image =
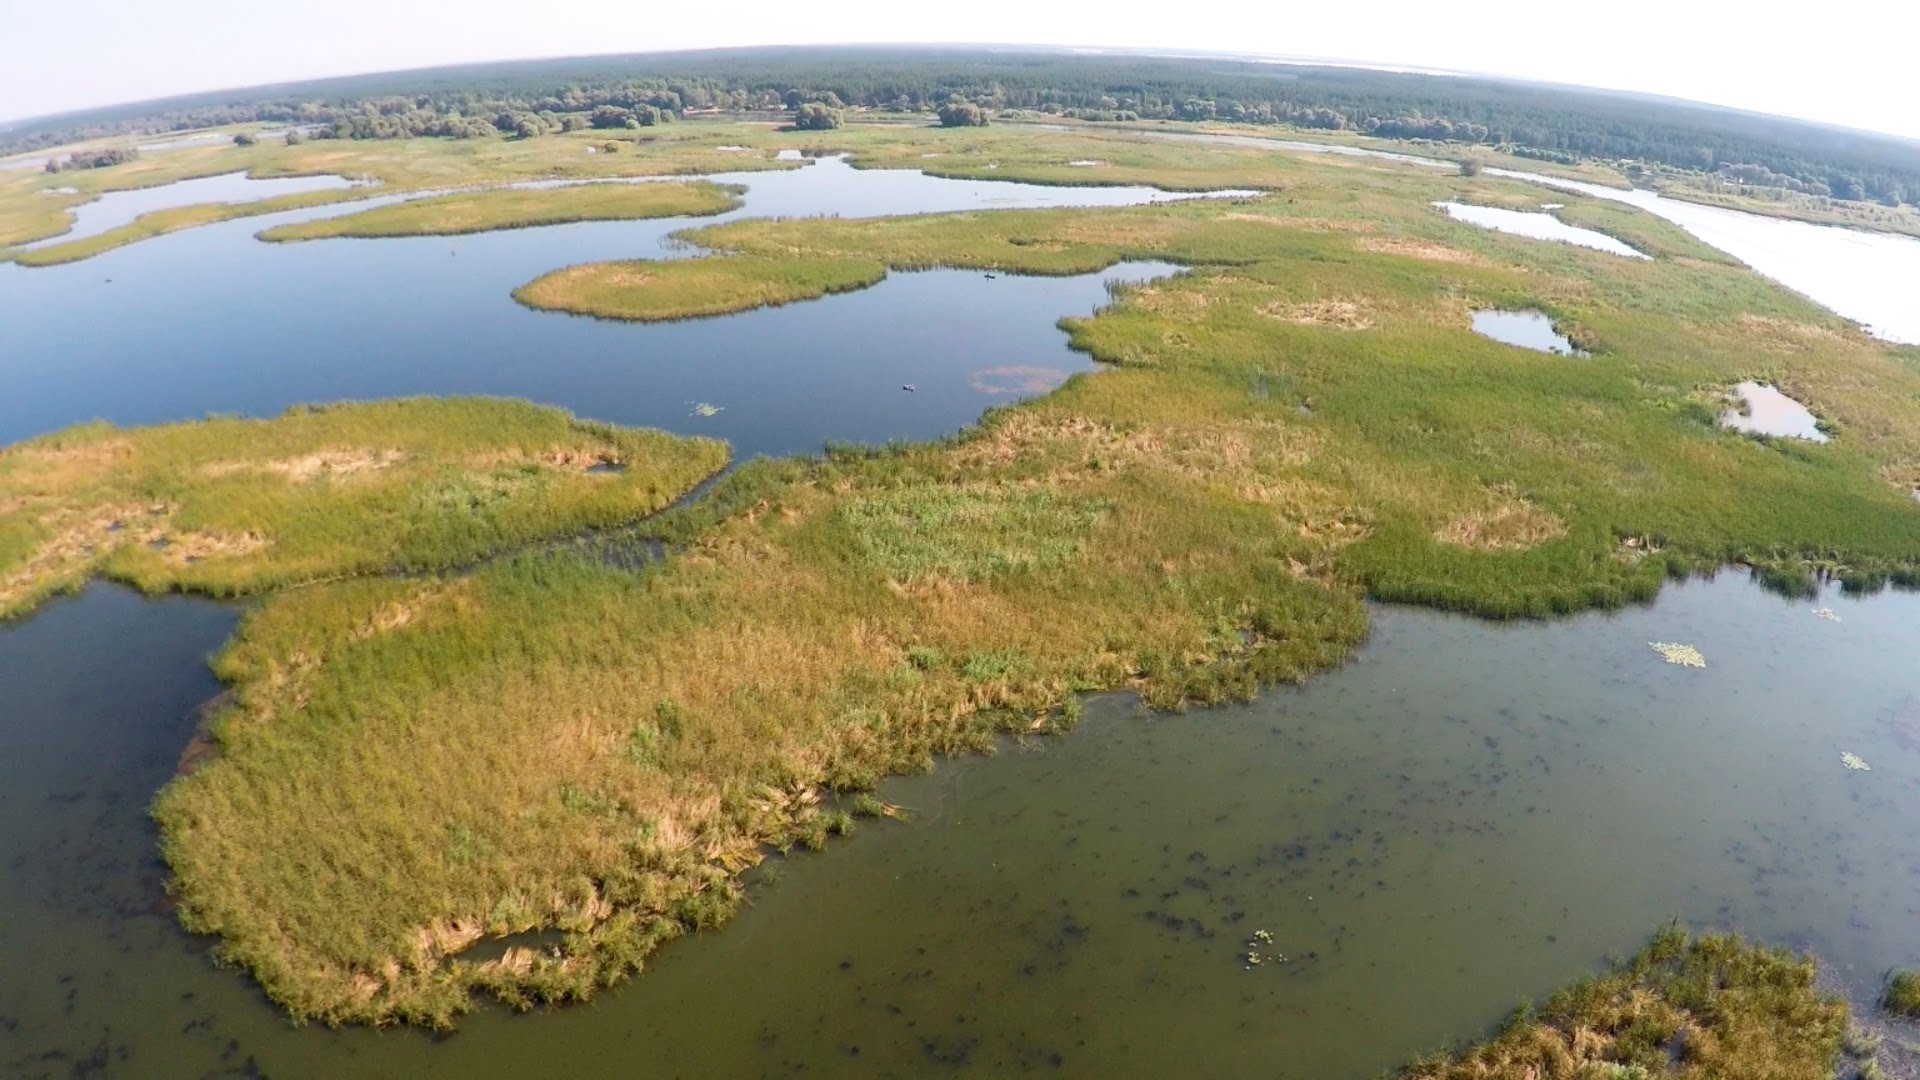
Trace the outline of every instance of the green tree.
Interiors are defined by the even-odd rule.
[[[241,132],[234,135],[232,140],[235,145],[239,147],[248,147],[256,145],[258,141],[257,137],[254,133],[248,132]]]
[[[794,128],[801,130],[829,130],[841,127],[844,122],[843,114],[838,110],[817,102],[803,103],[794,116]]]
[[[952,101],[939,108],[938,115],[941,126],[949,127],[988,126],[989,117],[986,111],[973,102],[961,101]]]

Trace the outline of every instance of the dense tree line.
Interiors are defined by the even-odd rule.
[[[1172,119],[1284,125],[1501,148],[1541,160],[1626,159],[1725,174],[1729,179],[1851,199],[1920,203],[1920,143],[1665,99],[1493,80],[1221,60],[1069,55],[1045,51],[873,48],[742,50],[540,61],[433,69],[188,97],[44,120],[0,132],[0,152],[45,147],[84,138],[256,121],[305,125],[324,137],[361,138],[530,136],[563,129],[641,127],[707,111],[787,112],[800,122],[802,107],[896,110],[938,114],[942,123],[975,123],[1011,109],[1107,122]]]

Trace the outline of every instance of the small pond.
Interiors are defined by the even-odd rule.
[[[1594,230],[1570,225],[1549,213],[1508,209],[1444,201],[1433,204],[1455,219],[1498,231],[1538,239],[1562,242],[1595,249],[1630,258],[1648,258],[1642,253],[1612,237]]]
[[[1591,355],[1573,345],[1571,340],[1557,331],[1551,318],[1542,312],[1529,310],[1515,311],[1485,309],[1472,312],[1472,328],[1476,332],[1507,344],[1560,355],[1585,357]]]
[[[90,237],[130,223],[143,214],[162,209],[202,204],[247,202],[284,195],[313,191],[346,189],[355,186],[354,182],[339,176],[323,176],[252,179],[242,171],[147,188],[110,192],[73,208],[74,225],[68,232],[22,247],[28,249]]]
[[[1820,443],[1829,441],[1828,435],[1819,428],[1817,419],[1806,407],[1770,385],[1747,381],[1732,387],[1731,396],[1740,402],[1742,407],[1729,408],[1721,416],[1721,425],[1751,434],[1804,439]]]

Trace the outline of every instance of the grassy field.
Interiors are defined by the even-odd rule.
[[[1669,927],[1634,959],[1612,972],[1583,981],[1558,992],[1536,1010],[1521,1008],[1501,1032],[1481,1045],[1414,1064],[1403,1071],[1401,1080],[1732,1080],[1828,1080],[1879,1073],[1837,1071],[1849,1025],[1848,1005],[1815,989],[1815,967],[1811,960],[1749,945],[1732,936],[1696,937]],[[1874,1067],[1849,1059],[1856,1070]]]
[[[304,145],[262,169],[373,171],[395,185],[529,176],[569,147],[570,168],[670,172],[712,161],[774,168],[774,148],[846,150],[863,166],[912,165],[963,177],[1259,189],[1262,197],[1104,210],[1001,211],[873,219],[746,220],[693,230],[706,258],[567,268],[520,290],[535,305],[641,320],[719,313],[869,285],[891,270],[943,267],[1069,275],[1132,259],[1171,260],[1189,273],[1117,291],[1099,315],[1063,322],[1074,345],[1111,365],[943,443],[743,466],[697,502],[648,521],[633,539],[667,541],[676,554],[637,573],[564,549],[524,553],[457,574],[359,578],[271,594],[215,663],[235,695],[215,724],[222,755],[166,788],[155,807],[182,917],[298,1018],[450,1025],[480,990],[517,1005],[582,998],[633,973],[662,940],[725,921],[765,844],[819,844],[849,825],[830,797],[1014,733],[1070,727],[1078,691],[1128,687],[1159,708],[1228,700],[1338,664],[1366,637],[1366,599],[1408,600],[1494,617],[1536,617],[1652,597],[1669,577],[1745,560],[1787,591],[1830,573],[1860,587],[1920,579],[1920,356],[1885,345],[1653,218],[1613,203],[1560,195],[1566,220],[1613,234],[1654,257],[1644,261],[1480,231],[1432,209],[1434,199],[1534,207],[1538,189],[1434,169],[1129,137],[1125,132],[863,126],[821,135],[692,123],[608,155],[571,139]],[[607,432],[492,442],[526,420],[479,425],[471,443],[403,443],[398,421],[235,453],[222,421],[142,434],[83,429],[0,456],[0,567],[68,549],[18,602],[100,571],[153,587],[251,589],[385,566],[440,567],[568,526],[631,520],[718,466],[717,446],[681,442],[619,453],[625,476],[584,475]],[[1724,388],[1746,378],[1771,382],[1811,407],[1834,437],[1823,446],[1743,437],[1715,425]],[[1500,345],[1470,331],[1477,307],[1539,308],[1596,355],[1580,361]],[[542,928],[564,931],[564,944],[474,963],[461,954],[478,940]],[[118,541],[119,506],[161,506],[168,548]],[[189,445],[118,456],[99,447],[178,438]]]
[[[554,188],[485,190],[419,198],[346,215],[278,226],[259,233],[259,239],[277,242],[342,237],[369,238],[464,234],[577,222],[717,215],[739,207],[742,188],[706,182],[662,182],[634,184],[594,183]]]
[[[612,319],[656,321],[712,316],[794,302],[869,287],[886,277],[886,266],[875,260],[863,258],[793,260],[739,257],[735,258],[639,261],[589,264],[553,271],[515,290],[514,298],[529,307]]]
[[[152,428],[122,429],[97,422],[0,450],[0,618],[21,615],[49,595],[100,574],[152,590],[183,589],[225,595],[370,572],[452,566],[530,540],[626,522],[661,508],[725,464],[725,448],[716,442],[578,421],[563,411],[504,400],[446,398],[299,408],[270,420],[217,419]]]

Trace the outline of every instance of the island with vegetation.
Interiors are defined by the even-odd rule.
[[[368,238],[464,234],[578,222],[718,215],[740,207],[741,187],[702,182],[614,183],[608,182],[577,185],[556,196],[552,189],[495,189],[417,198],[354,213],[273,227],[258,234],[261,240],[283,242],[338,237]]]
[[[743,463],[695,498],[680,500],[727,460],[719,443],[593,424],[533,405],[472,398],[368,403],[134,430],[88,424],[0,451],[0,611],[13,616],[97,573],[147,588],[262,594],[214,665],[232,694],[211,725],[219,753],[167,786],[154,805],[180,917],[298,1020],[450,1026],[484,994],[518,1006],[581,1000],[634,974],[663,941],[725,923],[741,900],[741,873],[783,846],[820,846],[880,805],[876,783],[999,739],[1071,729],[1084,691],[1130,690],[1157,709],[1225,702],[1326,671],[1366,640],[1368,601],[1409,601],[1491,618],[1539,618],[1652,598],[1668,580],[1741,562],[1792,594],[1829,575],[1860,589],[1920,581],[1920,376],[1911,350],[1889,346],[1662,222],[1619,205],[1569,195],[1560,217],[1626,242],[1649,259],[1498,235],[1445,216],[1435,202],[1535,208],[1539,190],[1499,176],[1144,137],[1096,117],[1065,131],[978,121],[930,74],[946,122],[782,127],[860,99],[832,89],[774,96],[781,118],[708,124],[667,120],[701,103],[762,104],[764,81],[742,74],[514,102],[586,122],[574,130],[390,139],[350,118],[267,106],[207,119],[325,122],[337,138],[223,147],[161,168],[208,169],[215,155],[243,155],[265,175],[345,170],[413,189],[564,174],[579,179],[786,167],[774,149],[843,150],[861,167],[920,167],[946,176],[1244,191],[1247,195],[1139,207],[728,221],[683,233],[704,255],[559,267],[515,293],[529,307],[632,320],[708,317],[868,287],[892,273],[935,268],[1070,275],[1149,258],[1184,267],[1062,327],[1104,367],[944,441]],[[1814,992],[1807,962],[1733,939],[1668,932],[1621,970],[1575,987],[1476,1049],[1415,1064],[1411,1077],[1830,1075],[1847,1009]],[[736,194],[711,184],[671,182],[448,194],[268,231],[268,239],[445,233],[572,220],[723,212]],[[1747,436],[1718,424],[1727,387],[1762,378],[1809,406],[1833,438],[1824,445]],[[1480,308],[1541,311],[1594,355],[1578,360],[1497,344],[1470,329]],[[589,529],[666,553],[636,571],[559,540]],[[621,150],[586,155],[615,131]]]

